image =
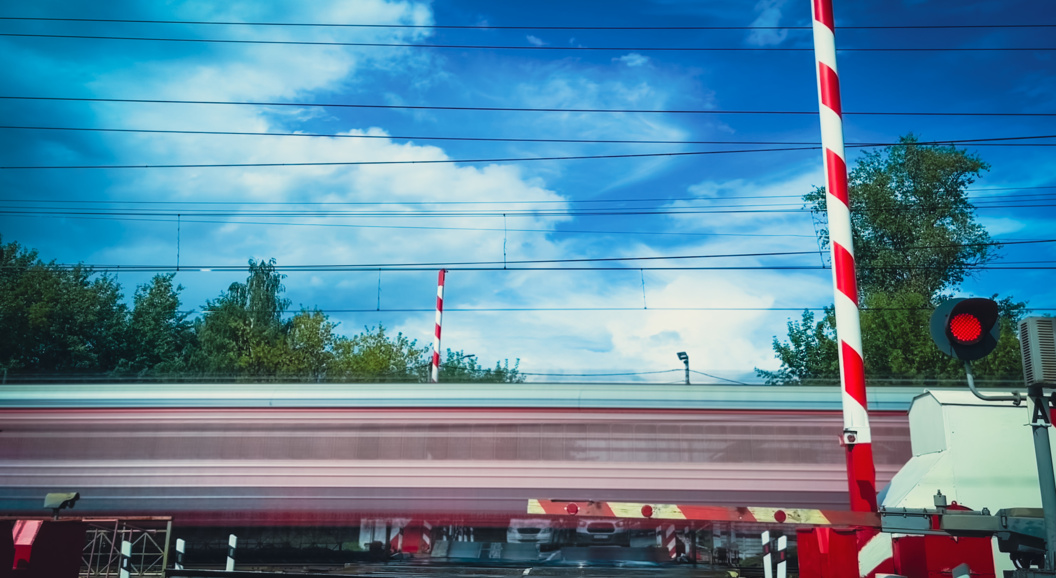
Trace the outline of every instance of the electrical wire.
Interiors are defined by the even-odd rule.
[[[491,232],[495,231],[543,233],[548,234],[596,234],[619,235],[669,236],[732,237],[807,238],[816,239],[816,235],[744,233],[711,233],[664,231],[623,231],[568,229],[547,229],[460,227],[414,226],[384,225],[372,225],[337,223],[260,222],[247,221],[180,219],[181,223],[192,223],[236,225],[291,226],[357,228],[373,229],[450,230]],[[175,223],[173,219],[156,219],[125,217],[108,217],[68,216],[64,218],[88,220],[100,220]],[[14,215],[18,217],[35,218],[51,218],[46,215]]]
[[[625,154],[587,155],[574,155],[539,157],[519,157],[464,159],[432,159],[388,161],[344,161],[322,162],[223,163],[166,164],[144,165],[19,165],[0,166],[0,170],[65,170],[76,169],[80,170],[97,169],[175,169],[198,168],[245,168],[290,167],[347,166],[425,165],[432,164],[468,164],[582,160],[643,158],[678,157],[729,154],[770,152],[811,151],[819,150],[819,145],[810,147],[788,147],[757,149],[751,149]]]
[[[4,33],[0,33],[0,37],[55,39],[102,40],[153,42],[231,44],[362,47],[448,49],[473,50],[581,51],[654,52],[814,52],[814,47],[755,46],[696,47],[616,46],[595,47],[587,46],[513,45],[434,44],[420,43],[350,42],[320,41],[271,40],[119,36],[73,34]],[[837,52],[858,52],[862,53],[897,52],[1041,52],[1056,51],[1056,47],[948,47],[884,47],[880,48],[846,47],[837,48]]]
[[[597,377],[620,376],[649,375],[661,374],[682,371],[681,369],[666,370],[639,372],[602,373],[536,373],[522,372],[518,371],[518,375],[533,376],[566,377]]]
[[[803,266],[636,266],[630,267],[600,266],[588,267],[558,267],[546,266],[524,267],[486,267],[458,266],[442,267],[448,271],[481,272],[548,271],[636,271],[640,270],[661,271],[829,271],[832,267],[819,265]],[[55,264],[55,268],[66,270],[79,270],[90,269],[94,272],[120,273],[125,272],[151,272],[158,273],[181,272],[222,272],[245,271],[245,265],[185,265],[178,268],[174,265],[69,265]],[[365,272],[376,273],[379,267],[362,267],[342,265],[331,265],[327,266],[288,266],[276,267],[276,271],[313,272]],[[971,271],[1007,271],[1056,270],[1056,266],[1020,266],[1008,267],[975,265],[964,268]],[[883,270],[887,271],[922,270],[932,270],[938,267],[909,266],[895,267],[859,267],[859,270]],[[385,272],[435,272],[437,268],[415,267],[382,267]],[[9,266],[0,266],[0,270],[12,268]]]
[[[740,385],[750,385],[743,382],[717,376],[707,373],[695,370],[688,370],[692,373],[702,375],[710,378],[724,381]]]
[[[350,108],[413,110],[478,111],[497,112],[619,113],[652,114],[723,114],[746,115],[818,115],[819,111],[718,110],[698,109],[670,110],[640,109],[601,109],[526,107],[486,107],[341,103],[250,102],[197,100],[152,99],[137,99],[25,96],[0,95],[1,100],[131,103],[254,106]],[[874,111],[842,111],[841,115],[902,116],[955,116],[1034,117],[1056,117],[1056,112],[964,112],[942,111],[912,112]]]
[[[392,270],[431,270],[438,267],[455,270],[467,266],[506,265],[524,265],[653,261],[664,260],[691,260],[702,259],[815,255],[823,252],[818,250],[799,251],[716,254],[619,257],[606,257],[496,261],[392,263],[306,265],[292,265],[276,266],[276,270],[303,271],[340,271],[361,270],[365,271]],[[1035,239],[1018,241],[966,243],[939,245],[924,245],[902,248],[897,251],[984,246],[1019,245],[1056,243],[1056,239]],[[141,265],[86,265],[82,263],[75,265],[53,265],[57,267],[100,270],[109,269],[119,269],[127,271],[163,269],[168,270],[169,266]],[[734,266],[730,267],[717,267],[714,269],[828,269],[824,266]],[[215,265],[208,266],[195,265],[183,268],[216,271],[245,270],[245,266]],[[965,268],[973,270],[1038,269],[1050,269],[1055,267],[1009,267],[978,265],[969,265]],[[925,270],[942,268],[934,266],[910,266],[906,267],[862,267],[875,270]],[[5,268],[16,268],[13,264]],[[1052,261],[1040,261],[1045,264]]]
[[[168,201],[134,199],[130,200],[66,199],[34,199],[26,198],[0,199],[0,203],[20,203],[90,205],[106,204],[111,205],[175,205],[180,207],[199,205],[207,206],[226,205],[250,206],[336,206],[435,205],[439,206],[456,205],[494,205],[557,204],[608,203],[637,203],[654,202],[662,204],[679,201],[709,201],[755,199],[802,199],[802,194],[788,194],[786,195],[741,195],[725,197],[688,196],[647,198],[639,197],[627,197],[608,199],[550,199],[490,201],[324,201],[253,201],[249,200],[235,201]],[[1056,192],[1005,194],[989,195],[973,195],[970,200],[987,199],[1052,199]],[[1056,185],[1046,186],[974,188],[965,192],[970,194],[981,191],[1013,191],[1047,189],[1056,189]]]
[[[219,136],[261,136],[361,139],[418,140],[469,142],[557,143],[578,144],[684,144],[707,145],[805,145],[820,146],[821,142],[757,141],[726,141],[591,139],[514,138],[449,136],[422,136],[330,133],[326,134],[317,133],[212,131],[144,129],[0,125],[0,129],[12,130],[66,131],[147,134],[210,135]],[[993,146],[997,144],[1010,144],[1003,141],[1053,139],[1056,135],[1026,136],[936,140],[913,142],[913,146],[924,146],[968,143],[983,146]],[[846,143],[845,148],[861,148],[907,146],[907,143],[897,142]],[[1020,146],[1056,146],[1056,143],[1014,143]]]
[[[412,211],[352,210],[235,210],[171,209],[167,210],[126,208],[120,209],[29,207],[0,208],[0,214],[46,216],[171,217],[179,215],[202,217],[340,218],[370,217],[375,218],[496,218],[501,216],[531,218],[558,217],[640,216],[723,214],[785,214],[810,213],[814,210],[809,207],[787,208],[771,208],[776,205],[741,205],[694,205],[670,208],[644,207],[640,208],[528,209],[435,210],[419,209]],[[1028,199],[1024,200],[1004,202],[997,200],[976,206],[974,210],[987,210],[1054,207],[1055,203],[1042,202],[1050,199]],[[919,205],[880,209],[863,209],[859,212],[869,214],[886,214],[913,211],[925,211],[928,207]]]
[[[199,25],[298,27],[409,29],[459,29],[482,30],[587,30],[667,31],[684,30],[690,31],[713,30],[732,30],[741,31],[764,30],[795,30],[799,31],[812,30],[812,26],[550,26],[546,25],[532,26],[528,25],[512,26],[480,24],[474,25],[377,24],[373,23],[310,23],[276,22],[202,21],[184,20],[120,19],[86,18],[0,16],[0,20],[15,21],[76,22]],[[1009,23],[1011,24],[904,25],[838,26],[838,30],[980,29],[1056,28],[1056,24],[1036,23]]]

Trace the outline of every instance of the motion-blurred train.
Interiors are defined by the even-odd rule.
[[[472,523],[523,517],[528,498],[847,509],[845,455],[838,442],[842,424],[839,388],[701,385],[525,384],[107,384],[0,386],[0,515],[45,515],[41,500],[48,492],[80,492],[74,513],[82,515],[167,515],[181,526],[342,525],[368,518],[401,516]],[[878,486],[882,487],[911,456],[906,411],[919,388],[874,388],[869,395]]]

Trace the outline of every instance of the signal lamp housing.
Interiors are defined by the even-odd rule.
[[[973,361],[986,356],[996,348],[1000,336],[999,311],[998,305],[993,299],[977,298],[959,298],[945,301],[939,304],[930,318],[930,330],[932,338],[943,353],[964,361]]]

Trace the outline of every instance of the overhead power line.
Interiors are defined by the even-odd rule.
[[[524,107],[482,107],[460,106],[341,103],[305,103],[281,102],[153,99],[138,99],[0,95],[0,99],[7,100],[88,102],[159,104],[210,105],[300,107],[391,109],[398,110],[430,110],[492,112],[528,112],[671,114],[792,115],[818,115],[819,111],[730,110],[708,109],[611,109]],[[907,112],[887,111],[842,111],[842,115],[895,116],[944,116],[1044,117],[1056,117],[1056,112],[995,112],[911,111]]]
[[[781,266],[631,266],[568,266],[564,267],[550,266],[519,267],[515,266],[443,266],[446,271],[487,272],[564,271],[568,272],[579,271],[815,271],[829,271],[832,267],[823,265]],[[76,269],[90,269],[94,272],[121,273],[129,272],[152,273],[187,272],[226,272],[245,271],[245,266],[211,265],[64,265],[54,265],[59,268]],[[305,272],[366,272],[377,273],[380,268],[338,265],[328,266],[275,267],[277,271]],[[971,271],[999,271],[1056,270],[1056,265],[1046,266],[977,266],[965,267]],[[859,267],[860,270],[902,271],[907,270],[932,270],[938,267],[911,266],[891,267]],[[383,272],[435,272],[437,267],[383,267]]]
[[[492,218],[499,217],[526,217],[530,218],[584,216],[734,214],[773,213],[808,213],[813,210],[808,207],[784,208],[745,208],[750,207],[773,207],[773,205],[734,205],[698,206],[663,208],[601,208],[536,210],[528,209],[446,210],[386,211],[291,210],[277,211],[249,210],[214,210],[172,209],[166,210],[77,208],[73,209],[25,207],[0,208],[0,214],[25,215],[143,217],[211,216],[216,217],[329,218],[369,217],[374,218],[429,218],[462,217]],[[974,209],[1039,208],[1056,206],[1042,201],[1051,200],[1047,199],[1029,199],[1007,203],[995,201],[985,205],[977,203]],[[861,212],[869,213],[886,213],[925,210],[931,208],[917,205],[886,209],[866,209]]]
[[[519,312],[673,312],[783,312],[826,311],[830,307],[676,307],[612,307],[445,307],[444,312],[476,313]],[[311,313],[318,312],[330,314],[363,313],[435,313],[435,308],[320,308],[316,307],[297,310],[287,309],[286,313],[298,313],[303,311]],[[934,311],[932,307],[861,307],[860,311]],[[201,307],[196,309],[181,310],[177,312],[189,314],[208,313],[224,310],[220,308]],[[1024,307],[1029,311],[1050,311],[1056,308],[1034,307]],[[252,313],[257,310],[245,310]],[[628,269],[636,272],[638,269]],[[263,311],[274,312],[270,309]]]
[[[101,40],[156,42],[232,44],[359,47],[378,48],[413,48],[436,49],[483,50],[570,51],[664,52],[814,52],[812,47],[755,46],[671,47],[643,46],[612,46],[508,45],[440,44],[416,43],[314,41],[159,37],[66,34],[12,33],[0,33],[0,37],[60,39]],[[837,52],[989,52],[993,51],[1038,52],[1056,51],[1056,47],[943,47],[838,47]]]
[[[819,250],[799,251],[711,254],[617,257],[607,257],[460,262],[456,261],[408,263],[324,264],[320,265],[277,265],[275,270],[302,271],[326,271],[431,270],[437,267],[468,270],[492,270],[488,269],[466,269],[465,266],[475,267],[501,264],[503,268],[516,269],[508,266],[589,263],[621,262],[626,263],[678,260],[815,255],[824,252]],[[924,245],[902,248],[897,251],[986,246],[1041,244],[1056,243],[1056,238],[1000,242],[960,243],[940,245]],[[171,270],[169,265],[88,265],[83,263],[74,265],[54,265],[60,268],[74,268],[100,270],[117,269],[128,271],[164,269]],[[246,265],[194,265],[182,267],[189,270],[230,271],[245,271]],[[828,269],[823,266],[735,266],[713,268],[721,269]],[[967,267],[974,270],[995,269],[1050,269],[1055,267],[1008,267],[970,265]],[[871,267],[883,270],[919,269],[923,270],[941,268],[933,266]],[[641,268],[633,266],[620,268],[624,270]],[[698,267],[688,267],[685,269],[698,269]]]
[[[136,19],[121,19],[0,16],[0,20],[22,21],[81,22],[198,25],[298,27],[365,28],[400,29],[456,29],[479,30],[623,30],[688,30],[734,30],[741,31],[764,30],[812,30],[812,26],[574,26],[532,25],[490,25],[486,24],[466,25],[354,23],[251,22]],[[937,24],[903,25],[837,26],[838,30],[856,30],[969,29],[1046,28],[1056,28],[1056,24],[1034,23],[1010,23],[1008,24]]]
[[[652,198],[642,197],[631,197],[580,199],[551,199],[484,201],[412,200],[394,201],[254,201],[250,200],[218,201],[115,199],[106,200],[94,199],[40,199],[26,198],[0,199],[0,203],[40,204],[51,206],[60,204],[79,205],[161,205],[182,207],[227,205],[236,206],[385,206],[434,205],[438,206],[461,205],[499,205],[504,206],[534,204],[634,203],[654,203],[663,204],[680,201],[725,201],[749,199],[791,199],[802,200],[803,194],[787,194],[783,195],[741,195],[721,197],[695,196],[669,196]],[[970,200],[987,199],[1040,199],[1049,200],[1056,192],[985,195],[972,196]],[[974,187],[966,192],[970,194],[983,191],[1020,191],[1046,189],[1056,189],[1056,185],[1043,186],[1013,187]],[[38,208],[18,206],[14,208]]]
[[[375,225],[336,223],[267,222],[187,219],[182,219],[178,222],[185,224],[189,223],[282,226],[334,227],[343,228],[414,230],[441,230],[509,232],[528,232],[558,235],[569,234],[641,235],[646,236],[749,237],[800,238],[815,239],[817,235],[745,233],[712,233],[665,231],[622,231],[600,230],[500,228],[423,226]],[[176,219],[120,217],[68,216],[64,218],[94,220],[177,223]],[[48,215],[15,215],[20,217],[39,218],[46,218]]]
[[[121,128],[0,125],[0,129],[11,130],[25,130],[156,134],[236,136],[256,136],[360,139],[463,141],[475,142],[554,143],[583,144],[684,144],[707,145],[821,145],[819,141],[718,141],[662,140],[593,139],[519,138],[447,136],[326,133],[222,131],[178,130]],[[911,144],[918,145],[969,144],[1003,143],[1007,141],[1054,139],[1056,135],[1025,136],[959,139],[919,141]],[[848,148],[908,146],[901,142],[866,142],[845,144]],[[1056,146],[1056,143],[1026,143],[1018,146]]]
[[[514,157],[463,159],[441,159],[366,161],[302,162],[245,163],[207,163],[136,165],[129,164],[113,165],[30,165],[0,166],[0,170],[61,170],[84,169],[167,169],[204,168],[242,168],[332,166],[360,166],[434,164],[468,164],[583,160],[672,157],[771,152],[806,151],[818,150],[821,146],[809,146],[805,147],[785,147],[753,149],[626,154],[548,156],[544,157]]]

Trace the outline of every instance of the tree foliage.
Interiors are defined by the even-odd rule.
[[[972,273],[973,268],[996,259],[998,247],[975,219],[975,211],[967,197],[967,187],[989,168],[980,158],[954,147],[923,146],[911,135],[902,138],[900,145],[864,155],[848,175],[854,248],[858,274],[863,349],[867,376],[871,385],[933,383],[939,379],[963,379],[963,363],[942,354],[931,341],[929,327],[930,312]],[[774,339],[773,348],[782,365],[777,371],[755,370],[768,383],[832,383],[839,380],[834,311],[830,306],[819,321],[807,310],[798,321],[789,320],[787,342]],[[1021,378],[1020,354],[1015,328],[1027,305],[1005,298],[1001,302],[1002,336],[996,351],[972,365],[981,382]],[[807,206],[817,215],[825,215],[825,188],[816,188],[803,197]],[[828,229],[819,231],[823,246],[829,246]]]
[[[348,381],[366,381],[370,380],[404,382],[424,381],[425,373],[424,369],[428,363],[426,356],[427,348],[418,346],[416,341],[400,333],[393,338],[387,337],[385,327],[380,325],[375,328],[366,328],[364,332],[348,339],[341,340],[336,346],[339,360],[336,368]]]
[[[323,312],[304,308],[289,316],[290,301],[284,297],[283,275],[277,272],[275,261],[249,261],[246,282],[232,284],[216,298],[206,302],[202,315],[192,322],[188,311],[182,310],[179,295],[183,287],[175,283],[175,274],[155,276],[150,282],[135,288],[131,310],[124,304],[119,284],[110,276],[94,274],[88,267],[66,267],[40,261],[37,254],[14,243],[0,244],[0,371],[7,380],[44,375],[46,379],[67,379],[73,374],[128,378],[211,379],[366,382],[412,382],[428,380],[431,351],[399,332],[393,337],[384,326],[368,327],[350,338],[337,333],[337,325]],[[492,368],[478,367],[473,356],[448,353],[441,375],[442,381],[523,382],[516,361],[511,369],[508,359]]]
[[[104,275],[93,278],[90,270],[79,266],[70,268],[42,262],[35,251],[28,250],[13,242],[0,245],[0,336],[0,368],[6,371],[29,370],[46,366],[50,372],[63,373],[84,371],[99,367],[114,367],[124,354],[128,316],[127,307],[122,303],[119,286],[112,278]]]
[[[517,383],[524,382],[525,376],[519,372],[519,360],[515,360],[512,369],[508,359],[496,363],[492,369],[479,365],[474,355],[467,355],[462,351],[454,352],[448,348],[444,362],[440,365],[440,381],[465,383],[474,382],[494,382]]]
[[[128,328],[128,345],[127,356],[118,367],[118,373],[128,372],[137,374],[156,373],[175,373],[188,369],[191,354],[197,342],[192,324],[187,320],[191,313],[180,311],[179,293],[184,287],[172,284],[176,274],[156,275],[149,284],[139,286],[135,291],[132,310]]]

